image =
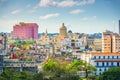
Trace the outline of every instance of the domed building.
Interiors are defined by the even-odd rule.
[[[64,23],[62,23],[62,27],[60,27],[60,32],[59,32],[61,37],[65,37],[63,38],[67,37],[67,29],[65,25],[64,27]]]

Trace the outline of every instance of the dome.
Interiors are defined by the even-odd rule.
[[[65,25],[64,27],[64,23],[62,23],[62,27],[59,29],[67,29]]]
[[[69,29],[68,33],[72,33],[71,29],[70,31]]]

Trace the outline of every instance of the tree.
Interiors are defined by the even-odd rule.
[[[88,63],[84,61],[80,60],[74,60],[76,61],[72,62],[70,66],[72,72],[73,71],[77,71],[75,72],[80,71],[85,71],[86,76],[84,77],[88,78],[88,74],[93,72],[97,70],[95,67]]]
[[[99,79],[100,80],[120,80],[120,67],[111,67],[113,68],[109,68],[108,71],[103,72],[100,76]]]
[[[61,62],[58,60],[53,58],[49,58],[51,59],[47,59],[49,60],[44,64],[42,68],[44,72],[48,73],[47,74],[46,79],[48,77],[49,80],[79,80],[79,76],[75,75],[71,72],[70,73],[70,68],[69,64],[68,64],[65,62]]]
[[[34,73],[26,71],[19,72],[9,68],[5,69],[4,71],[0,76],[0,80],[33,80],[33,77]]]
[[[37,73],[33,75],[33,79],[36,80],[43,80],[44,78],[44,77],[43,73]]]

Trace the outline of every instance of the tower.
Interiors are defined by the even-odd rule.
[[[67,29],[65,25],[64,27],[64,23],[62,23],[62,27],[60,27],[60,36],[65,38],[66,36],[67,38]]]
[[[48,32],[46,28],[45,36],[47,37],[48,36]]]
[[[120,33],[120,19],[119,21],[119,35]]]

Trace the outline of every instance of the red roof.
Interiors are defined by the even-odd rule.
[[[95,62],[120,62],[120,60],[95,60]]]

